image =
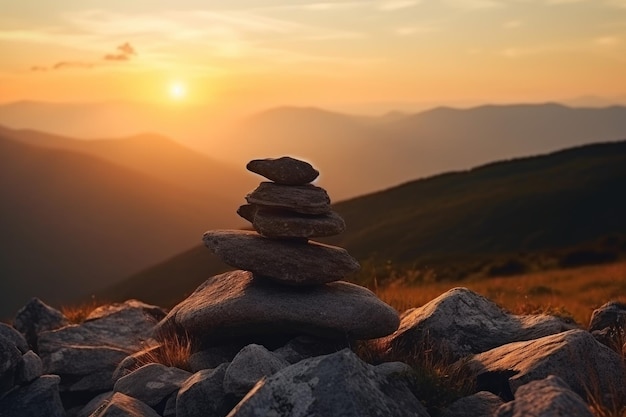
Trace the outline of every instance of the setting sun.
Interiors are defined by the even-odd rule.
[[[181,100],[185,98],[187,94],[187,90],[186,85],[181,82],[177,81],[176,82],[172,82],[169,86],[169,94],[172,99],[177,100]]]

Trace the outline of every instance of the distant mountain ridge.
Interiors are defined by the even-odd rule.
[[[626,193],[620,192],[626,182],[626,141],[581,146],[544,155],[490,163],[467,171],[447,173],[410,182],[382,191],[335,204],[334,209],[346,219],[347,229],[342,235],[322,241],[344,247],[363,264],[365,274],[374,274],[368,268],[377,265],[404,266],[414,268],[431,268],[444,272],[463,262],[495,258],[509,254],[530,253],[571,247],[606,237],[626,237]],[[205,248],[199,246],[131,277],[99,294],[107,299],[140,298],[167,305],[179,300],[212,274],[229,269]]]

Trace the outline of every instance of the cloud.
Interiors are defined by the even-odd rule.
[[[66,69],[71,68],[78,68],[89,69],[93,68],[96,64],[86,62],[74,61],[61,61],[54,64],[51,68],[54,70]]]
[[[133,56],[137,55],[135,48],[127,42],[125,42],[116,48],[119,53],[109,53],[104,56],[104,60],[113,61],[128,61]]]
[[[43,66],[32,66],[30,69],[30,71],[37,72],[44,72],[48,71],[48,68]]]
[[[616,45],[620,42],[619,38],[615,36],[602,36],[604,37],[599,37],[593,40],[598,45],[606,47],[610,47]]]
[[[411,26],[401,27],[394,29],[394,34],[401,36],[407,36],[419,34],[423,34],[437,32],[441,31],[441,27],[439,27],[433,24],[427,24],[419,26]]]
[[[459,9],[474,10],[500,8],[504,7],[506,2],[499,0],[442,0],[444,4],[450,7]]]

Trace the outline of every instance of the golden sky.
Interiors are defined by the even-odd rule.
[[[118,0],[96,1],[72,0],[0,0],[0,103],[21,100],[77,101],[124,100],[155,103],[181,101],[198,104],[247,102],[261,105],[378,102],[459,102],[465,100],[497,102],[558,100],[587,95],[614,97],[626,95],[626,0],[382,0],[348,1],[231,0],[227,1],[187,0]]]

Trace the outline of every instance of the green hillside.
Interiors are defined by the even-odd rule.
[[[626,251],[626,143],[622,141],[578,147],[546,155],[492,163],[468,171],[451,173],[410,182],[390,189],[335,204],[334,208],[345,218],[348,229],[344,234],[324,241],[345,247],[363,264],[362,272],[350,278],[365,283],[375,267],[378,274],[394,269],[429,271],[439,279],[459,279],[508,259],[525,261],[562,256],[572,249],[594,251],[601,250],[611,252]],[[149,269],[104,292],[108,298],[140,297],[149,301],[166,304],[192,290],[206,277],[223,268],[206,248],[197,248]]]

